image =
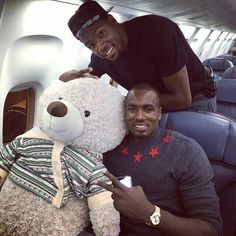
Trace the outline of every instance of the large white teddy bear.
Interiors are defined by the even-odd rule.
[[[0,194],[0,236],[75,236],[85,228],[90,220],[96,235],[109,236],[115,236],[119,234],[119,214],[114,208],[110,193],[95,184],[97,180],[110,182],[104,175],[105,168],[102,163],[102,153],[112,149],[121,142],[126,132],[124,120],[124,97],[117,89],[101,81],[90,78],[83,78],[64,83],[59,81],[45,90],[39,101],[38,115],[39,119],[36,127],[15,139],[0,150],[0,176],[2,187]]]

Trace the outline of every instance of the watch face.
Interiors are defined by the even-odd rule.
[[[153,212],[155,213],[150,217],[152,219],[150,219],[153,225],[155,225],[159,224],[160,220],[160,217],[158,213],[157,212]]]
[[[153,214],[150,216],[150,220],[152,225],[158,225],[160,223],[160,219],[161,215],[160,212],[160,208],[156,206],[155,205],[155,210]]]

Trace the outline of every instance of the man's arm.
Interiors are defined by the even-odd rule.
[[[111,180],[114,186],[99,182],[98,184],[113,193],[112,196],[114,203],[115,208],[122,214],[136,222],[141,224],[145,224],[145,222],[149,222],[149,216],[155,211],[155,206],[148,200],[143,191],[142,187],[138,186],[129,188],[120,183],[118,179],[108,172],[106,174]],[[176,216],[162,209],[161,210],[161,215],[160,224],[157,225],[156,228],[164,232],[168,235],[179,236],[214,236],[211,228],[206,221],[200,219],[192,218],[185,218]]]
[[[161,209],[161,220],[159,226],[158,224],[159,229],[165,231],[166,235],[170,235],[176,236],[180,235],[185,236],[189,235],[194,236],[213,236],[213,233],[209,225],[206,221],[200,219],[188,218],[179,217],[172,214],[166,211]]]
[[[174,74],[169,76],[162,79],[168,91],[168,93],[160,95],[160,102],[162,107],[164,111],[172,111],[183,110],[187,109],[191,106],[191,102],[192,100],[190,88],[188,75],[187,70],[185,65],[181,70]]]
[[[170,76],[166,77],[163,78],[163,81],[168,91],[168,93],[160,95],[160,100],[163,111],[167,111],[184,110],[189,108],[191,104],[191,94],[188,77],[186,66],[184,66],[180,71]],[[65,82],[82,77],[92,77],[96,79],[100,77],[92,75],[92,68],[87,68],[89,69],[79,70],[71,70],[66,72],[61,75],[60,74],[59,80],[61,80]]]
[[[59,80],[64,81],[62,82],[67,82],[71,80],[75,80],[74,79],[87,77],[91,78],[91,77],[95,79],[97,79],[100,77],[91,74],[91,73],[93,70],[90,66],[89,68],[81,70],[73,70],[67,71],[62,74],[59,76]]]

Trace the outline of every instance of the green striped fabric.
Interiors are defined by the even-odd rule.
[[[2,147],[0,151],[0,168],[9,173],[9,178],[15,183],[41,197],[51,203],[57,192],[57,188],[54,180],[51,160],[51,156],[53,147],[53,143],[51,140],[19,137],[14,140],[10,143]],[[75,193],[77,197],[81,198],[91,196],[104,190],[100,187],[93,183],[98,180],[109,182],[109,181],[103,174],[105,168],[102,162],[102,155],[97,153],[91,152],[81,148],[77,148],[71,145],[69,145],[64,147],[61,157],[62,172],[64,188],[64,194],[61,206],[65,204],[68,198],[71,194]]]

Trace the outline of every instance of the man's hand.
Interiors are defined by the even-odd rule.
[[[113,186],[100,181],[96,184],[104,188],[112,193],[112,197],[114,201],[114,205],[117,210],[122,214],[127,217],[131,220],[136,223],[140,223],[149,222],[149,217],[155,212],[155,207],[146,197],[141,186],[131,187],[132,188],[127,187],[120,182],[117,178],[107,171],[105,174],[112,182]],[[201,219],[186,217],[182,217],[176,216],[162,209],[161,210],[161,220],[159,225],[158,223],[157,229],[162,229],[165,235],[186,236],[200,236],[212,236],[213,232],[209,224],[205,221]]]
[[[66,82],[67,82],[74,79],[81,78],[88,77],[96,79],[100,78],[91,74],[91,73],[93,69],[91,68],[86,68],[88,69],[80,70],[72,70],[65,72],[64,73],[60,75],[59,80]]]
[[[114,207],[122,214],[133,220],[133,221],[140,222],[145,223],[143,222],[149,221],[149,216],[154,212],[155,208],[155,207],[147,198],[141,186],[129,187],[127,187],[120,182],[117,178],[110,173],[106,171],[105,175],[111,180],[113,185],[110,185],[103,182],[98,182],[97,184],[102,187],[111,192],[112,192],[112,197],[114,201]]]

